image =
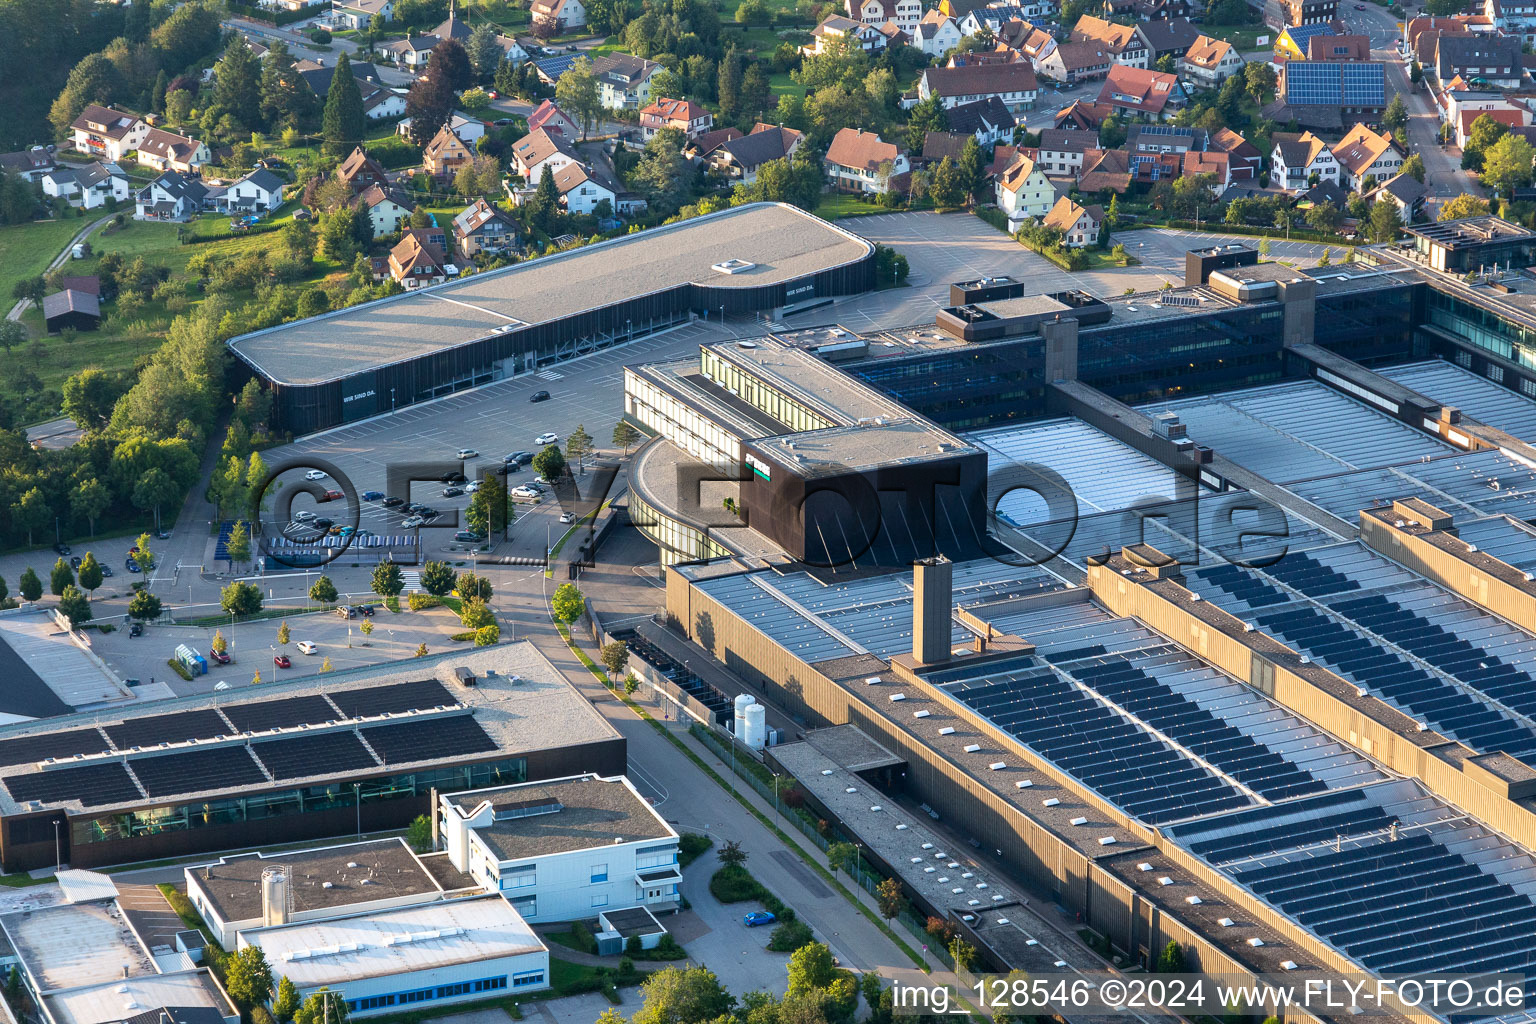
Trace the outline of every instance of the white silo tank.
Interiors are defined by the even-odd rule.
[[[262,925],[269,927],[287,924],[290,918],[289,895],[289,881],[285,870],[278,868],[268,868],[263,870],[260,882],[262,898]]]
[[[744,714],[745,718],[744,741],[749,748],[755,750],[762,750],[766,742],[766,710],[762,704],[754,703],[745,708]]]
[[[734,701],[733,735],[739,740],[745,739],[745,709],[756,702],[750,694],[739,694]]]

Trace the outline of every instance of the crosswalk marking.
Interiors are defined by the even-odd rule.
[[[420,570],[406,570],[402,569],[401,573],[403,588],[404,591],[417,592],[421,591]]]
[[[565,374],[552,370],[547,370],[536,374],[539,378],[552,381],[563,379]]]

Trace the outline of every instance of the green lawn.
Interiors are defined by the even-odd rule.
[[[1200,26],[1202,32],[1209,37],[1229,42],[1240,51],[1246,52],[1259,49],[1256,39],[1261,35],[1268,35],[1272,41],[1276,33],[1264,25],[1217,25],[1206,23]]]
[[[85,218],[77,218],[73,214],[59,219],[0,227],[0,309],[8,311],[13,302],[12,291],[19,281],[42,274],[54,257],[58,254],[74,235],[101,213],[94,211]]]
[[[771,94],[776,97],[782,95],[791,94],[803,97],[808,93],[806,88],[791,79],[790,73],[786,71],[772,74],[769,79]]]
[[[739,48],[755,56],[770,57],[782,41],[774,29],[766,27],[737,27],[732,24],[723,26],[721,40],[724,45],[734,44]]]
[[[856,193],[829,192],[824,194],[814,213],[823,219],[831,221],[852,217],[893,212],[876,203],[863,201]]]

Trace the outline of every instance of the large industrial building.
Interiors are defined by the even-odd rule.
[[[850,232],[787,205],[760,203],[736,208],[236,337],[227,342],[233,354],[275,393],[277,417],[285,431],[302,434],[367,417],[635,339],[696,317],[739,317],[868,290],[874,286],[874,246]]]
[[[244,696],[218,701],[206,695],[157,702],[151,715],[80,713],[49,719],[46,728],[9,729],[0,740],[0,864],[8,873],[67,863],[79,868],[259,845],[278,833],[292,840],[402,827],[431,808],[433,792],[565,777],[589,771],[618,776],[626,767],[626,741],[531,645],[527,642],[407,664],[327,674],[323,681],[268,684]]]
[[[807,735],[764,756],[794,776],[812,808],[903,885],[919,912],[952,919],[994,969],[1050,970],[1038,940],[1056,927],[1033,908],[1044,897],[1111,942],[1118,954],[1148,965],[1170,940],[1183,944],[1199,970],[1246,974],[1294,971],[1530,973],[1536,905],[1536,290],[1522,272],[1488,266],[1468,281],[1434,247],[1486,234],[1510,253],[1533,237],[1511,225],[1470,223],[1402,246],[1365,250],[1359,263],[1303,271],[1267,263],[1242,246],[1191,253],[1185,288],[1127,297],[1030,296],[1022,283],[993,279],[960,284],[933,324],[864,337],[834,331],[759,339],[750,351],[858,382],[823,394],[875,395],[895,408],[861,425],[872,434],[900,421],[957,445],[986,481],[928,505],[985,529],[982,551],[930,532],[931,549],[903,568],[877,558],[818,564],[795,547],[810,538],[759,527],[763,499],[748,483],[765,436],[813,450],[819,433],[847,429],[766,414],[761,393],[778,367],[721,382],[715,369],[733,346],[705,348],[702,363],[631,368],[625,413],[662,434],[641,456],[668,445],[731,480],[682,500],[638,472],[635,493],[651,507],[636,522],[665,547],[669,623]],[[886,504],[849,530],[893,531]],[[733,499],[737,524],[700,511]]]

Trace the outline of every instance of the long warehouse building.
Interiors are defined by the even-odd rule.
[[[638,338],[696,317],[743,316],[871,289],[874,285],[874,246],[860,237],[788,205],[759,202],[536,260],[232,338],[229,349],[275,393],[277,415],[284,430],[304,434],[381,413]]]

